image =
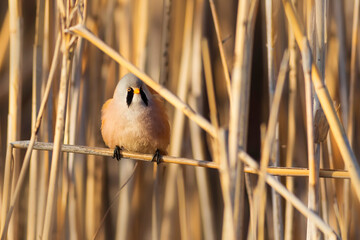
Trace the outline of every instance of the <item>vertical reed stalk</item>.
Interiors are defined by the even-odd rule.
[[[243,208],[244,204],[244,181],[245,181],[243,169],[244,166],[242,162],[237,162],[237,152],[239,147],[243,149],[247,149],[247,132],[249,118],[250,80],[252,56],[253,40],[255,23],[259,1],[253,0],[249,7],[245,0],[238,3],[236,30],[234,56],[234,63],[231,76],[232,80],[232,91],[233,103],[230,107],[229,132],[229,149],[230,175],[235,180],[234,189],[234,220],[237,238],[242,238],[244,225],[243,216],[244,212]],[[246,15],[246,11],[249,10],[247,17]],[[235,176],[232,174],[236,171]]]
[[[296,134],[296,115],[297,81],[297,52],[295,38],[294,33],[291,27],[289,25],[288,29],[289,35],[288,39],[289,51],[289,89],[288,112],[288,131],[287,140],[286,163],[286,167],[292,167],[293,165],[294,152],[295,148]],[[293,225],[294,211],[293,207],[289,201],[286,201],[285,214],[285,223],[284,240],[291,240],[293,237]],[[292,192],[294,191],[294,178],[289,176],[286,180],[286,186],[289,191]],[[296,5],[296,0],[292,0],[293,4]]]
[[[160,72],[160,76],[159,83],[165,86],[168,81],[169,75],[169,53],[170,31],[170,24],[171,12],[172,0],[164,0],[163,3],[163,16],[162,23],[161,50],[161,57],[160,62],[161,60],[160,67],[161,65]]]
[[[351,51],[350,74],[349,94],[348,109],[347,137],[348,136],[350,146],[354,148],[354,143],[355,123],[354,119],[355,111],[354,107],[355,105],[355,97],[357,74],[357,67],[356,69],[357,61],[357,55],[356,57],[358,41],[359,17],[359,13],[360,1],[356,0],[354,2],[354,10],[352,32]],[[348,181],[344,181],[344,222],[344,226],[348,226],[348,228],[344,233],[344,239],[348,239],[348,233],[351,213],[350,215],[350,193],[351,195],[350,182]],[[358,185],[357,188],[360,188]]]
[[[8,49],[10,31],[9,33],[9,10],[7,10],[6,14],[1,27],[0,34],[0,43],[2,43],[0,47],[0,69],[1,69],[3,65],[3,61],[5,57],[7,49]]]
[[[346,69],[347,58],[346,43],[346,32],[344,10],[344,6],[345,2],[341,1],[333,1],[333,7],[335,14],[335,18],[337,29],[337,36],[339,43],[339,57],[338,61],[339,65],[339,93],[341,109],[341,114],[343,122],[345,129],[348,129],[347,125],[348,123],[348,108],[349,110],[348,101],[348,87]]]
[[[275,78],[275,66],[274,47],[275,43],[274,36],[274,29],[275,31],[273,20],[273,0],[267,0],[265,4],[266,26],[267,52],[268,62],[268,79],[269,101],[270,108],[272,103],[276,85]],[[271,188],[272,197],[273,217],[274,239],[278,240],[283,239],[283,230],[281,204],[281,200],[279,195]],[[279,129],[277,124],[275,136],[275,139],[271,156],[271,164],[274,166],[279,166]]]
[[[37,205],[36,220],[36,233],[42,233],[45,210],[47,190],[49,168],[49,162],[50,152],[41,152],[40,157],[38,163],[38,190]],[[50,34],[50,3],[47,1],[45,1],[44,12],[44,23],[43,56],[42,77],[41,94],[41,98],[44,98],[46,92],[46,88],[48,77],[50,70],[51,61],[50,54],[51,45]],[[40,136],[41,141],[48,142],[51,137],[51,129],[50,127],[51,123],[50,110],[52,105],[51,99],[46,110],[44,113],[43,120],[40,130]]]
[[[281,64],[273,100],[271,107],[268,125],[266,134],[264,142],[262,149],[261,161],[261,172],[266,173],[271,154],[273,144],[276,132],[276,127],[278,119],[278,115],[280,107],[280,102],[283,89],[285,83],[286,75],[288,68],[289,55],[287,51],[285,51]],[[258,183],[255,190],[255,206],[259,206],[259,207],[255,215],[257,218],[257,223],[258,239],[264,239],[264,231],[265,227],[264,223],[265,211],[265,201],[266,197],[265,178],[264,179],[265,173],[259,176]]]
[[[11,166],[13,159],[13,148],[11,144],[9,143],[7,147],[6,157],[5,161],[4,178],[2,193],[3,194],[2,198],[1,213],[1,223],[0,227],[1,233],[1,239],[6,239],[6,230],[7,232],[6,222],[7,212],[8,212],[11,193],[11,176],[13,173],[13,169]]]
[[[45,1],[41,0],[37,0],[36,19],[36,25],[33,56],[33,68],[32,91],[32,124],[33,128],[35,127],[37,114],[40,104],[40,93],[42,77],[43,57],[44,24],[45,5]],[[36,228],[37,196],[39,196],[38,185],[38,165],[39,155],[37,151],[33,151],[30,162],[30,171],[29,190],[28,213],[27,222],[29,223],[27,226],[27,239],[30,240],[35,239],[36,235]]]
[[[190,80],[188,75],[191,60],[190,55],[192,47],[192,43],[191,39],[192,35],[193,27],[192,27],[194,15],[195,2],[191,0],[186,2],[185,13],[185,18],[183,38],[183,50],[181,58],[177,92],[178,90],[177,96],[184,102],[187,97]],[[163,212],[163,218],[161,222],[161,226],[160,239],[169,239],[171,227],[170,214],[173,210],[175,187],[175,176],[179,166],[171,165],[168,170],[168,175],[165,186],[165,190]],[[175,112],[172,126],[178,126],[172,129],[171,138],[170,155],[175,156],[180,156],[184,131],[185,117],[181,111],[177,109]]]
[[[308,204],[310,210],[317,212],[318,204],[318,196],[317,192],[319,179],[318,166],[315,160],[314,139],[313,113],[312,108],[312,97],[311,74],[311,54],[310,47],[305,47],[302,51],[303,68],[305,79],[305,93],[306,115],[307,144],[308,154],[309,176]],[[308,218],[308,224],[307,239],[315,239],[317,233],[315,225]],[[308,44],[305,39],[304,44]]]
[[[23,31],[21,21],[21,2],[17,0],[8,0],[9,14],[10,51],[9,88],[9,100],[7,134],[7,145],[9,148],[9,143],[19,138],[20,134],[21,104],[22,76],[22,68],[21,64],[22,54],[22,33]],[[18,152],[19,151],[15,150],[14,160],[13,164],[14,168],[12,176],[12,182],[5,179],[4,184],[6,183],[11,184],[11,193],[14,194],[15,179],[18,177],[20,164]],[[8,235],[9,239],[16,239],[18,237],[18,224],[16,215],[10,223],[10,229]],[[7,210],[7,205],[9,202],[9,195],[7,195],[3,201],[5,205],[2,217],[2,228],[5,223],[5,217]],[[9,162],[4,164],[11,164]],[[10,161],[10,158],[6,159]]]
[[[233,209],[231,195],[231,179],[229,166],[228,159],[226,152],[225,137],[225,132],[223,129],[219,129],[218,137],[216,140],[217,149],[216,150],[218,160],[217,160],[220,164],[219,170],[222,193],[224,204],[223,216],[222,231],[222,239],[227,239],[232,240],[236,238],[236,233],[234,227]]]
[[[224,50],[222,36],[220,28],[220,25],[214,2],[213,0],[209,0],[211,12],[215,28],[215,29],[220,56],[221,62],[222,64],[224,77],[227,89],[227,92],[229,96],[230,104],[231,106],[232,98],[231,83],[230,79],[229,72],[226,60],[226,58]]]
[[[69,35],[63,35],[62,44],[62,53],[63,51],[60,85],[58,104],[57,112],[56,117],[56,121],[54,141],[54,147],[52,159],[48,193],[44,223],[44,227],[42,235],[42,238],[47,239],[51,239],[53,221],[56,203],[57,200],[56,187],[58,181],[59,167],[61,164],[61,145],[63,141],[64,133],[65,114],[66,106],[67,94],[71,65],[71,60],[69,60]]]

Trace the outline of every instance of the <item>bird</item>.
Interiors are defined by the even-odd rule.
[[[154,154],[153,160],[159,164],[161,155],[166,155],[168,146],[170,142],[170,127],[166,111],[163,100],[156,92],[148,88],[145,83],[132,73],[128,73],[120,79],[116,87],[112,98],[106,101],[103,106],[101,112],[101,133],[105,144],[110,148],[114,148],[114,153],[113,158],[120,160],[121,156],[120,151],[125,150],[141,153]]]

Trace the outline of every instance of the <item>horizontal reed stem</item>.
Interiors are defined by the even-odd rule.
[[[81,154],[102,156],[113,157],[113,150],[108,148],[93,147],[76,145],[66,145],[66,144],[62,146],[61,151],[64,152]],[[176,157],[168,156],[162,156],[159,162],[166,163],[170,163],[193,166],[203,167],[207,168],[218,169],[219,165],[214,162],[197,160],[193,159]],[[298,177],[308,177],[309,170],[305,168],[300,168],[272,167],[267,167],[267,173],[275,176]],[[326,169],[320,169],[320,177],[327,178],[334,178],[347,179],[350,177],[349,172],[344,170]],[[144,154],[126,151],[121,151],[122,157],[130,159],[150,162],[154,156],[150,154]],[[38,150],[49,151],[53,151],[53,143],[37,142],[34,145],[33,149]],[[29,141],[16,141],[11,143],[12,148],[26,149],[29,145]],[[245,167],[245,173],[250,173],[257,174],[258,170],[255,169],[249,166]]]

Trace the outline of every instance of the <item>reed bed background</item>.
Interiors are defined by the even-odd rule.
[[[0,2],[0,229],[1,239],[287,239],[360,239],[360,170],[358,161],[360,154],[360,111],[359,58],[359,1],[315,0],[247,0],[231,1],[209,0],[100,0],[56,1],[34,0],[30,1],[10,0]],[[161,165],[150,163],[152,155],[124,152],[120,162],[111,158],[113,150],[105,148],[100,132],[101,105],[112,95],[119,78],[131,71],[163,97],[168,110],[172,134],[167,156],[163,156]]]

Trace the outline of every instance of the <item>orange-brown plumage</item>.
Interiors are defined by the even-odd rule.
[[[170,127],[164,105],[159,96],[151,93],[143,82],[131,73],[124,76],[119,82],[115,90],[113,98],[106,101],[102,108],[102,118],[101,130],[102,136],[105,143],[108,147],[113,148],[117,146],[122,147],[127,150],[143,153],[154,153],[158,149],[161,154],[166,154],[170,139]]]

